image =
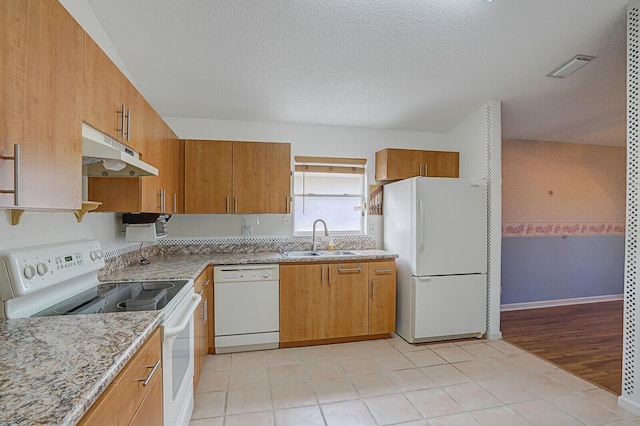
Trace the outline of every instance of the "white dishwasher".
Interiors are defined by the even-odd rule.
[[[230,265],[214,267],[214,323],[215,349],[216,353],[226,353],[278,348],[279,344],[279,265]]]

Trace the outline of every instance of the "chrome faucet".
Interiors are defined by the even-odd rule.
[[[316,224],[319,222],[323,223],[325,236],[329,236],[329,233],[325,221],[321,219],[317,219],[313,224],[313,225],[312,248],[310,249],[314,251],[319,249],[319,243],[317,244],[315,240],[316,238]]]

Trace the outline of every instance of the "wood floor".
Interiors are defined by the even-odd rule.
[[[623,301],[613,301],[587,304],[504,312],[501,313],[501,328],[503,339],[554,363],[620,396],[621,385],[623,330]]]

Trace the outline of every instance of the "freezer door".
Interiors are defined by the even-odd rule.
[[[420,178],[416,180],[416,190],[415,241],[412,265],[413,265],[412,275],[424,276],[478,273],[487,273],[487,203],[486,180],[482,179]]]
[[[413,277],[414,295],[414,340],[443,336],[453,336],[462,334],[481,333],[486,332],[486,274],[464,275],[433,277]]]

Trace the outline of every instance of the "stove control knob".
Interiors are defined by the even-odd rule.
[[[97,257],[98,259],[102,259],[104,255],[103,251],[101,250],[97,250]]]
[[[37,273],[42,276],[46,274],[48,272],[48,268],[46,264],[42,263],[38,263],[36,267]]]
[[[24,276],[29,280],[30,280],[35,276],[36,272],[36,270],[33,265],[28,265],[24,267],[23,272]]]
[[[268,279],[270,276],[271,275],[267,272],[263,272],[261,276],[264,279]]]
[[[90,258],[93,262],[94,261],[97,259],[97,255],[96,251],[91,251],[90,254]]]

